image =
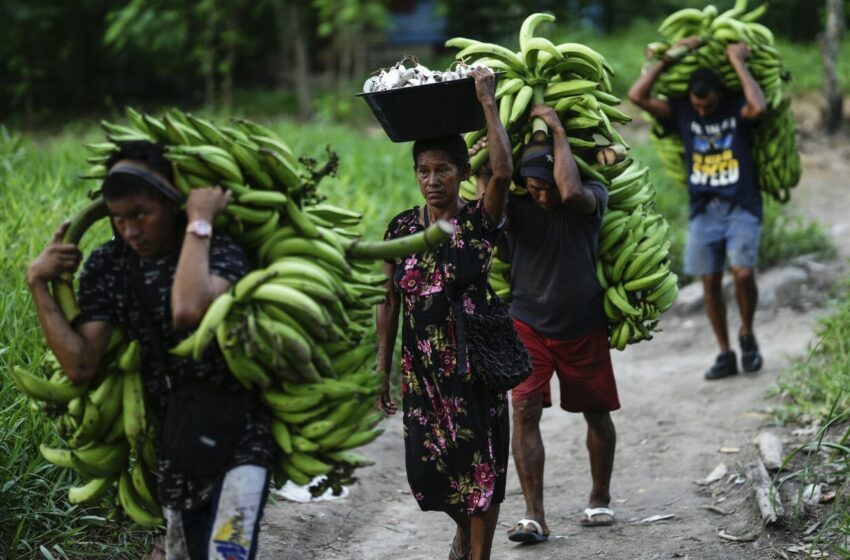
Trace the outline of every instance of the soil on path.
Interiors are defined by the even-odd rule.
[[[666,318],[656,339],[613,354],[622,409],[613,414],[619,437],[611,491],[618,524],[610,528],[582,528],[577,523],[591,488],[583,419],[554,407],[545,411],[541,424],[546,450],[546,517],[552,532],[548,543],[536,546],[516,545],[507,540],[504,532],[526,512],[512,461],[509,467],[507,498],[502,506],[492,557],[496,559],[574,559],[595,558],[641,560],[668,558],[728,560],[780,558],[773,550],[796,540],[788,530],[764,530],[745,475],[754,452],[751,440],[758,430],[772,424],[766,392],[793,358],[805,354],[816,318],[827,312],[822,308],[795,310],[782,306],[758,311],[756,327],[767,363],[762,371],[717,382],[705,382],[701,374],[716,354],[716,344],[704,314]],[[455,528],[445,514],[420,512],[406,485],[400,415],[385,422],[386,433],[363,451],[375,459],[377,466],[361,470],[361,480],[344,500],[302,504],[284,501],[268,504],[259,556],[260,560],[393,559],[425,560],[446,558]],[[847,178],[850,174],[847,142],[839,146],[809,141],[804,144],[804,183],[794,194],[793,204],[805,217],[818,220],[835,240],[842,263],[850,254]],[[727,477],[707,487],[696,484],[722,462],[728,467]],[[737,544],[717,537],[719,530],[752,541]],[[736,332],[740,321],[730,305],[730,332]],[[642,521],[656,515],[674,516],[658,522]]]

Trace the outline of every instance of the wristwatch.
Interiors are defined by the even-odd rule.
[[[210,238],[212,234],[212,225],[207,220],[194,220],[188,224],[186,231],[187,233],[191,233],[200,238]]]

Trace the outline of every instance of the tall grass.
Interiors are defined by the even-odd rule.
[[[786,405],[780,410],[783,420],[796,422],[825,424],[836,416],[850,419],[850,291],[846,293],[835,305],[834,311],[818,323],[816,341],[806,359],[795,364],[780,376],[778,383],[778,389]]]
[[[785,462],[799,467],[792,477],[800,483],[801,489],[810,484],[828,483],[836,492],[836,498],[818,530],[818,541],[829,546],[842,558],[850,558],[850,551],[847,547],[850,537],[850,438],[850,292],[845,291],[832,313],[818,324],[816,340],[807,358],[795,364],[779,377],[777,389],[785,404],[775,412],[780,420],[818,425],[818,431],[813,441],[794,450]],[[799,495],[797,511],[802,512]]]

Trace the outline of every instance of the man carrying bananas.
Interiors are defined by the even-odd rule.
[[[705,372],[705,378],[711,380],[738,374],[736,353],[730,348],[722,283],[724,264],[728,257],[734,279],[736,297],[742,322],[739,337],[743,369],[747,372],[759,371],[763,362],[752,328],[758,294],[754,271],[758,254],[762,208],[753,158],[753,138],[752,123],[760,118],[767,108],[764,93],[748,69],[746,62],[750,50],[743,42],[727,45],[727,56],[743,86],[743,96],[725,91],[721,78],[707,68],[699,68],[690,76],[687,99],[661,99],[650,94],[653,84],[664,71],[676,72],[665,60],[654,64],[635,82],[629,93],[629,99],[682,136],[684,142],[690,204],[690,217],[685,259],[685,272],[702,277],[706,311],[720,347],[715,363]],[[699,44],[700,38],[690,37],[678,42],[694,50]]]
[[[82,260],[78,247],[61,242],[69,223],[60,225],[49,244],[28,268],[27,279],[48,344],[72,382],[81,383],[96,376],[113,328],[119,328],[140,345],[144,393],[141,413],[158,433],[156,467],[159,502],[164,506],[167,524],[166,547],[167,559],[254,559],[260,520],[267,493],[269,469],[273,447],[266,415],[229,372],[217,347],[211,347],[198,362],[165,353],[198,325],[210,303],[250,268],[242,249],[226,236],[212,233],[211,221],[227,206],[231,194],[217,187],[193,190],[186,201],[173,186],[172,170],[160,146],[147,142],[128,142],[109,159],[102,191],[116,237],[93,252],[86,262],[80,278],[79,295],[80,315],[69,325],[48,290],[48,283],[64,273],[72,274]],[[126,510],[142,506],[121,501]],[[143,441],[130,442],[132,446],[142,447]]]
[[[582,413],[587,424],[587,439],[592,481],[588,505],[578,522],[584,527],[609,526],[614,523],[614,511],[608,508],[617,433],[609,412],[620,408],[609,348],[607,323],[603,308],[604,292],[596,276],[597,245],[608,196],[605,186],[595,182],[583,183],[568,142],[566,131],[553,108],[541,104],[533,106],[529,118],[541,118],[548,127],[550,138],[542,142],[530,142],[523,150],[517,183],[525,187],[529,196],[511,194],[508,206],[507,240],[498,251],[511,261],[511,313],[515,327],[532,359],[532,375],[511,391],[513,426],[511,443],[516,467],[526,504],[526,516],[507,532],[511,541],[533,544],[546,541],[550,532],[545,519],[543,493],[545,451],[539,425],[543,409],[552,406],[550,383],[553,373],[557,374],[560,386],[560,407],[569,412]]]

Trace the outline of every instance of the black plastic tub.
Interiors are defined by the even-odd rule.
[[[447,136],[481,129],[486,125],[486,119],[476,94],[474,79],[464,78],[450,81],[369,93],[358,93],[367,103],[391,140],[395,143]],[[496,81],[503,72],[497,72]]]

